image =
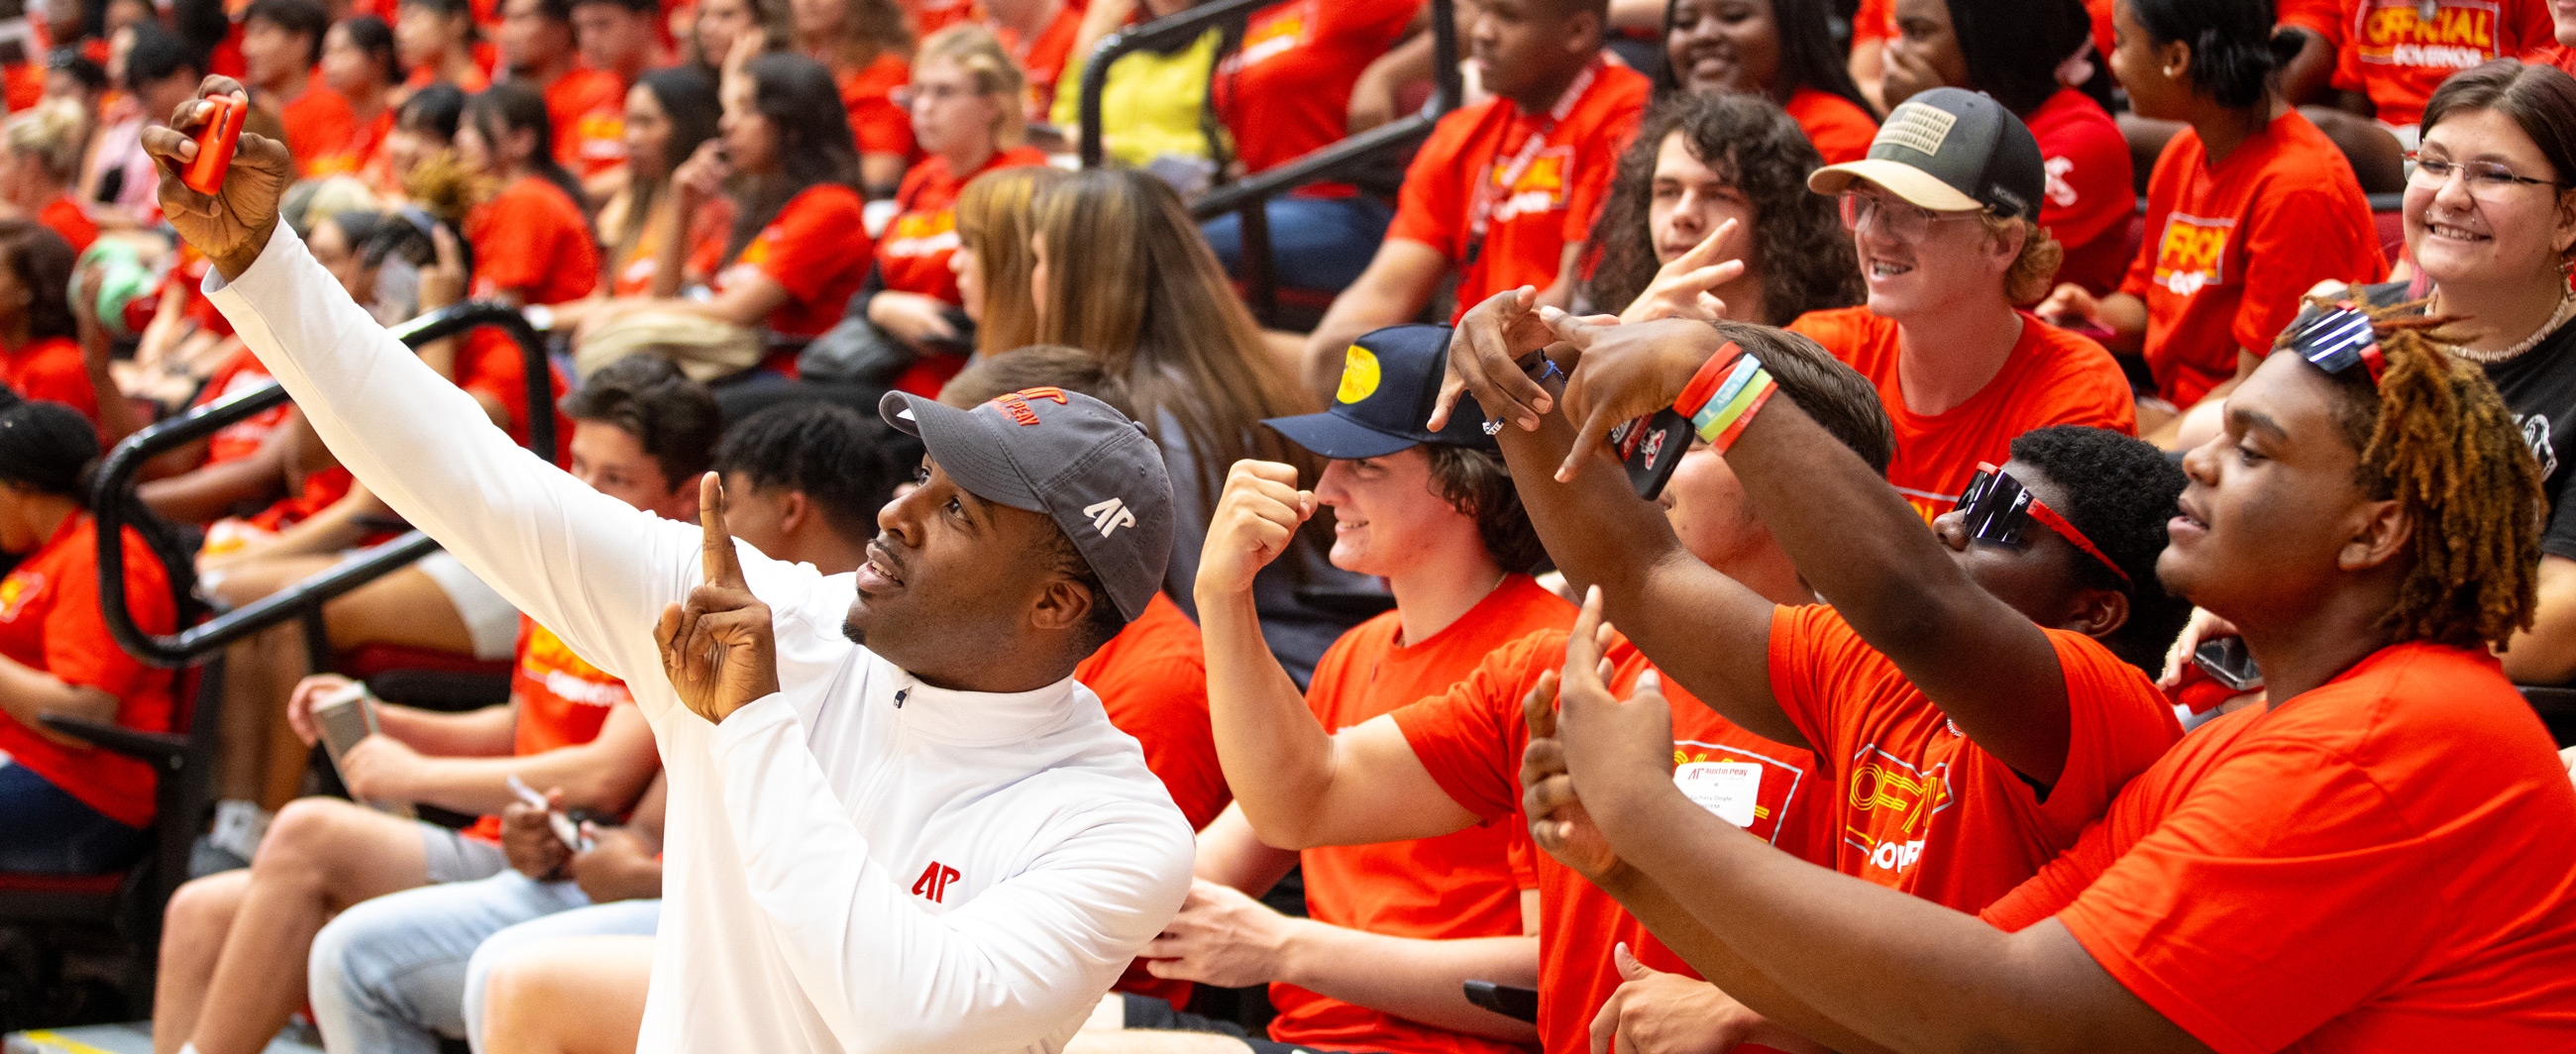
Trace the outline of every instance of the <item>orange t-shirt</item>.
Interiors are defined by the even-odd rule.
[[[479,48],[475,57],[477,65],[466,69],[464,74],[452,82],[456,87],[470,95],[487,89],[490,85],[488,71],[489,65]],[[412,67],[405,81],[405,87],[416,89],[444,80],[435,67],[427,65]]]
[[[1820,605],[1777,609],[1770,633],[1769,679],[1778,706],[1815,748],[1831,812],[1836,870],[1964,911],[1977,911],[2008,893],[2074,842],[2129,780],[2147,768],[2181,733],[2169,704],[2143,673],[2082,634],[2047,629],[2064,677],[2069,710],[2069,745],[2064,769],[2043,797],[2017,773],[1969,740],[1888,658],[1867,644],[1833,609]]]
[[[205,464],[215,464],[248,456],[256,452],[289,413],[292,404],[281,404],[225,427],[209,437]],[[209,378],[191,407],[202,407],[274,384],[274,378],[248,347],[240,347]]]
[[[1564,249],[1585,239],[1607,194],[1618,155],[1628,143],[1652,87],[1649,79],[1606,57],[1585,68],[1549,112],[1533,115],[1499,97],[1453,112],[1440,120],[1408,169],[1388,236],[1423,243],[1442,253],[1458,276],[1455,319],[1493,293],[1527,284],[1545,289],[1559,277]]]
[[[837,183],[819,183],[799,193],[743,248],[732,264],[716,274],[713,284],[718,291],[752,273],[764,275],[784,286],[791,298],[773,311],[765,322],[768,329],[789,337],[812,338],[840,321],[850,296],[864,283],[874,249],[862,223],[863,202],[858,192]]]
[[[961,177],[952,173],[945,158],[935,155],[924,158],[908,172],[897,195],[898,213],[890,220],[876,248],[876,267],[885,289],[931,296],[953,305],[962,305],[962,296],[948,262],[960,243],[955,228],[954,203],[965,184],[983,173],[999,169],[1047,164],[1044,152],[1025,146],[993,154],[982,167]]]
[[[1239,162],[1247,174],[1265,171],[1348,137],[1348,102],[1360,74],[1396,42],[1421,5],[1418,0],[1294,0],[1250,14],[1238,47],[1220,62],[1211,87],[1211,105],[1232,133]],[[1347,183],[1322,183],[1298,189],[1299,197],[1348,197],[1358,191]]]
[[[1378,934],[1420,939],[1452,939],[1523,934],[1519,889],[1506,856],[1508,830],[1487,824],[1439,837],[1368,845],[1314,848],[1300,853],[1310,917],[1322,923]],[[1574,620],[1575,608],[1523,575],[1510,575],[1465,615],[1427,640],[1405,644],[1397,611],[1381,614],[1345,633],[1320,658],[1306,695],[1322,727],[1337,733],[1416,701],[1451,691],[1494,649],[1545,630],[1561,637]],[[1270,986],[1271,1003],[1280,1011],[1269,1027],[1272,1040],[1304,1047],[1417,1054],[1508,1054],[1519,1049],[1509,1042],[1446,1031],[1281,983]]]
[[[354,119],[350,133],[344,141],[310,156],[299,154],[303,171],[309,179],[338,175],[360,175],[375,166],[383,145],[396,123],[397,114],[392,107],[386,107],[371,120],[359,122]],[[392,173],[384,173],[385,179],[393,179]],[[398,178],[392,183],[398,190]],[[371,184],[378,181],[370,177]]]
[[[63,194],[46,203],[37,213],[38,222],[62,236],[78,254],[85,251],[97,238],[100,229],[71,195]]]
[[[1542,672],[1562,669],[1566,634],[1551,629],[1534,633],[1489,654],[1471,675],[1442,693],[1394,711],[1395,722],[1428,772],[1452,798],[1488,825],[1503,824],[1513,831],[1516,859],[1541,896],[1538,1031],[1546,1054],[1590,1054],[1589,1022],[1623,980],[1613,964],[1612,946],[1624,941],[1643,964],[1659,970],[1698,976],[1610,896],[1529,843],[1518,775],[1528,737],[1522,702]],[[1663,688],[1672,714],[1676,779],[1702,806],[1793,855],[1826,866],[1833,858],[1818,794],[1830,795],[1809,752],[1757,737],[1723,718],[1666,677]],[[1613,694],[1625,698],[1652,664],[1622,636],[1604,654],[1616,666],[1607,683]]]
[[[1782,108],[1800,127],[1827,165],[1863,160],[1878,129],[1877,123],[1866,110],[1842,97],[1811,88],[1800,88],[1792,93]]]
[[[99,421],[99,408],[80,347],[73,339],[64,337],[37,338],[15,348],[0,346],[0,380],[25,399],[57,401],[78,410],[95,426]]]
[[[2375,652],[2326,685],[2278,704],[2226,714],[2195,731],[2131,784],[2071,851],[1984,915],[1993,925],[2016,931],[2054,915],[2124,988],[2218,1052],[2501,1051],[2565,1050],[2576,1031],[2576,797],[2547,732],[2487,653],[2413,641]]]
[[[2117,363],[2093,340],[2052,327],[2024,313],[2022,334],[1999,372],[1967,402],[1942,414],[1917,414],[1906,407],[1901,384],[1899,324],[1870,313],[1866,306],[1809,312],[1788,328],[1811,337],[1872,381],[1894,426],[1896,452],[1887,477],[1927,521],[1951,510],[1981,461],[2001,464],[2009,459],[2009,441],[2032,429],[2059,424],[2086,425],[2135,434],[2134,399]]]
[[[318,75],[309,79],[307,90],[280,107],[280,118],[290,152],[301,173],[309,179],[334,173],[323,170],[323,166],[335,163],[336,156],[345,150],[356,136],[357,124],[354,112],[344,96],[327,86]]]
[[[496,196],[472,209],[464,227],[473,249],[475,267],[474,296],[485,299],[503,291],[516,291],[528,304],[554,304],[586,297],[597,285],[599,260],[588,221],[575,203],[560,187],[532,174],[516,180]]]
[[[509,422],[505,430],[513,440],[525,446],[529,421],[526,358],[518,343],[502,329],[486,326],[469,331],[456,355],[454,383],[462,390],[497,401],[505,408]],[[562,373],[548,363],[550,395],[546,403],[555,417],[556,461],[568,465],[572,423],[556,405],[569,390]]]
[[[862,68],[835,70],[835,80],[848,115],[856,147],[862,153],[889,154],[910,158],[914,145],[910,114],[892,99],[893,92],[908,84],[908,64],[901,55],[886,51]]]
[[[579,178],[587,179],[623,165],[626,159],[623,137],[623,113],[627,87],[615,73],[578,67],[548,85],[543,93],[554,138],[553,149],[560,164]]]
[[[2186,409],[2236,373],[2240,348],[2263,352],[2296,313],[2303,293],[2320,281],[2376,283],[2388,273],[2367,200],[2342,152],[2305,117],[2290,109],[2213,166],[2195,131],[2186,127],[2169,142],[2151,175],[2145,237],[2120,289],[2145,301],[2149,315],[2143,352],[2164,398]]]
[[[634,704],[625,683],[583,660],[546,628],[523,614],[512,679],[512,695],[516,708],[512,756],[526,757],[594,741],[614,706]],[[502,819],[496,814],[482,817],[464,833],[470,837],[499,841]]]
[[[108,634],[101,608],[95,520],[88,513],[75,513],[64,520],[45,543],[0,581],[0,655],[74,685],[98,689],[119,700],[114,724],[137,731],[167,732],[172,718],[172,674],[167,670],[147,666],[121,649]],[[6,716],[0,716],[0,752],[110,819],[136,828],[148,824],[155,810],[155,774],[147,763],[104,750],[63,745]],[[132,622],[146,633],[165,634],[176,631],[177,612],[166,570],[139,532],[129,525],[123,533],[124,580]]]
[[[712,277],[721,263],[723,251],[728,242],[735,213],[731,199],[718,194],[709,198],[692,219],[685,235],[687,248],[683,260],[684,272]],[[649,229],[611,275],[611,296],[624,298],[649,296],[651,284],[658,268],[659,238]]]
[[[2428,0],[2434,17],[2425,20],[2418,0],[2342,0],[2339,20],[2326,38],[2336,46],[2336,64],[2331,83],[2338,90],[2365,92],[2374,104],[2378,121],[2397,126],[2417,125],[2431,93],[2452,74],[2500,57],[2518,56],[2554,41],[2554,25],[2547,0]],[[2319,20],[2303,12],[2299,25]]]
[[[2096,101],[2073,89],[2061,89],[2028,115],[2027,124],[2041,150],[2046,178],[2040,222],[2063,246],[2065,255],[2058,272],[2057,281],[2076,283],[2098,296],[2117,288],[2128,264],[2127,231],[2137,203],[2131,152],[2119,128]]]

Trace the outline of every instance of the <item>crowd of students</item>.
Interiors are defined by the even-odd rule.
[[[1031,574],[1088,600],[1046,634],[1197,836],[1187,897],[1103,969],[1126,971],[1087,1016],[1011,1037],[1049,1050],[1389,1054],[2015,1049],[2558,1049],[2576,1024],[2576,785],[2515,686],[2576,680],[2576,282],[2576,14],[2505,0],[1458,0],[1468,94],[1393,173],[1349,173],[1266,201],[1273,276],[1323,309],[1307,333],[1267,328],[1245,304],[1241,217],[1194,221],[1188,199],[1430,104],[1434,34],[1419,0],[1287,0],[1106,70],[1106,167],[1073,164],[1082,62],[1107,32],[1193,7],[1185,0],[177,0],[47,4],[0,121],[0,580],[0,870],[79,874],[126,868],[146,850],[154,775],[45,723],[47,716],[169,729],[175,682],[114,646],[99,608],[95,502],[120,503],[130,618],[152,633],[280,591],[414,522],[458,532],[466,511],[417,504],[465,475],[386,476],[432,434],[457,436],[462,474],[548,413],[576,495],[493,494],[654,530],[707,518],[762,557],[749,582],[809,606],[929,585],[928,532],[1005,537],[996,496],[938,457],[932,405],[1020,422],[1098,405],[1140,425],[1169,501],[1063,511]],[[662,922],[709,905],[793,929],[754,843],[796,836],[774,818],[708,816],[723,781],[686,756],[753,747],[641,689],[646,650],[534,584],[492,577],[491,552],[544,541],[443,538],[443,552],[329,601],[322,645],[508,665],[508,701],[462,714],[377,702],[375,731],[336,761],[347,799],[309,793],[316,703],[349,690],[290,624],[226,649],[215,814],[162,928],[153,1030],[160,1054],[247,1054],[304,1015],[331,1051],[630,1051],[688,1016],[660,986],[727,921]],[[522,309],[550,343],[542,365],[492,327],[420,345],[437,413],[398,425],[301,398],[152,461],[125,493],[89,487],[101,451],[149,423],[283,379],[328,388],[297,345],[349,323],[283,317],[342,294],[384,328],[472,299]],[[211,240],[195,193],[161,184],[201,90],[243,91],[251,130],[232,176],[282,200],[282,232],[329,289],[250,283],[275,247]],[[977,668],[1044,652],[911,639],[963,609],[929,604],[868,634],[780,606],[883,657],[860,692],[1000,691],[905,656]],[[843,956],[822,980],[757,960],[806,999],[767,1027],[857,1046],[895,1035],[854,1019],[870,918],[792,955]],[[889,880],[934,919],[996,887],[935,860]],[[1277,1013],[1263,1031],[1191,1010],[1197,986],[1263,987]],[[900,1040],[1004,1036],[1036,1003],[1017,1003]],[[1534,1021],[1470,1000],[1473,981],[1535,990]],[[1264,901],[1295,870],[1303,915]],[[2249,670],[2193,657],[2233,637]],[[2365,189],[2396,191],[2394,242]]]

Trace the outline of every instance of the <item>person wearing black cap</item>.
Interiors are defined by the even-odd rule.
[[[1809,313],[1788,327],[1815,339],[1876,384],[1897,432],[1898,451],[1888,476],[1927,521],[1954,505],[1981,463],[2006,461],[2011,439],[2036,427],[2072,423],[2135,433],[2133,398],[2118,364],[2092,340],[2045,324],[2018,308],[2046,294],[2062,250],[2037,223],[2047,180],[2039,148],[2026,125],[1990,97],[1956,88],[1938,88],[1918,93],[1891,112],[1864,160],[1821,168],[1808,179],[1813,192],[1838,196],[1844,224],[1852,231],[1867,291],[1866,306]]]
[[[1438,432],[1422,427],[1445,363],[1446,327],[1408,325],[1375,330],[1349,347],[1334,404],[1328,412],[1265,421],[1292,441],[1330,460],[1309,492],[1289,465],[1244,459],[1231,467],[1196,578],[1212,708],[1299,712],[1315,735],[1366,723],[1465,678],[1489,652],[1539,631],[1562,633],[1574,610],[1524,573],[1544,557],[1492,441],[1467,417]],[[1534,1028],[1467,1003],[1461,982],[1480,979],[1527,986],[1537,977],[1538,949],[1506,851],[1511,832],[1498,825],[1470,826],[1438,837],[1288,851],[1266,848],[1241,810],[1230,810],[1202,834],[1200,873],[1227,872],[1244,890],[1202,879],[1178,918],[1144,953],[1153,974],[1227,986],[1267,983],[1278,1015],[1263,1038],[1223,1036],[1151,999],[1126,999],[1128,1028],[1193,1032],[1128,1039],[1085,1033],[1078,1054],[1187,1046],[1212,1052],[1383,1051],[1399,1054],[1507,1054],[1535,1040]],[[1264,642],[1252,592],[1254,576],[1321,505],[1335,510],[1334,566],[1389,579],[1397,608],[1350,630],[1325,653],[1303,698]],[[1302,862],[1310,919],[1285,918],[1249,898]],[[1230,784],[1255,778],[1262,752],[1218,739]],[[1435,799],[1384,803],[1389,811],[1458,807]]]
[[[578,652],[628,683],[655,731],[669,783],[665,906],[640,1050],[1059,1050],[1125,966],[1170,920],[1188,891],[1193,834],[1135,745],[1071,676],[1078,662],[1146,606],[1169,555],[1172,508],[1161,457],[1140,426],[1088,396],[1035,388],[964,411],[896,394],[880,410],[926,444],[920,487],[886,507],[859,571],[828,576],[729,541],[716,477],[701,480],[702,530],[666,523],[580,485],[490,429],[474,399],[441,380],[348,297],[276,217],[292,168],[281,142],[245,133],[217,197],[165,178],[163,206],[182,236],[215,263],[208,294],[311,417],[318,434],[363,483]],[[193,100],[147,143],[166,175],[188,162],[209,105]],[[237,83],[210,77],[200,93],[239,92]]]

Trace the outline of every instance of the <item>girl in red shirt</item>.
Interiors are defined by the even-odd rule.
[[[895,95],[907,84],[907,58],[915,41],[900,9],[890,0],[792,0],[790,7],[796,48],[830,68],[860,154],[863,185],[871,198],[890,197],[915,152],[913,121]]]
[[[399,63],[410,71],[404,85],[414,90],[435,83],[449,83],[468,93],[480,91],[489,84],[488,69],[476,59],[477,30],[468,0],[401,0],[394,27]]]
[[[153,774],[148,766],[46,728],[41,718],[56,714],[153,733],[169,729],[172,674],[145,666],[112,642],[101,614],[96,534],[83,473],[100,455],[96,436],[78,415],[56,403],[21,402],[0,411],[0,548],[21,560],[0,585],[0,753],[0,871],[74,874],[108,872],[129,864],[142,852],[154,809]],[[133,501],[130,492],[118,497],[130,522],[123,528],[124,588],[133,622],[146,633],[173,633],[192,578],[188,557],[168,528]]]
[[[584,298],[597,284],[599,264],[594,235],[581,205],[581,187],[553,155],[551,122],[543,96],[514,81],[495,86],[471,98],[455,142],[461,164],[501,182],[500,193],[476,206],[464,223],[479,266],[474,296],[517,304],[552,304]]]
[[[76,253],[87,249],[100,232],[70,191],[79,171],[85,123],[78,104],[68,99],[53,99],[9,119],[5,127],[5,150],[0,152],[0,201],[45,224],[69,242]]]
[[[77,338],[77,326],[66,295],[75,259],[68,243],[52,231],[28,220],[0,220],[0,382],[24,399],[53,401],[70,406],[96,425],[99,419],[98,396]]]
[[[308,171],[317,176],[363,172],[375,162],[396,122],[396,87],[404,82],[393,29],[381,19],[371,15],[357,15],[335,22],[324,35],[320,71],[327,85],[346,99],[354,119],[354,131],[347,143],[321,153],[307,162]]]
[[[1826,165],[1864,158],[1878,126],[1833,44],[1826,7],[1818,0],[1671,0],[1665,15],[1666,60],[1656,73],[1657,96],[1684,91],[1695,94],[1734,93],[1761,95],[1782,106],[1794,118]]]
[[[364,179],[386,199],[399,202],[412,196],[404,178],[418,169],[423,162],[452,149],[468,96],[452,84],[434,84],[411,91],[396,108],[397,119],[374,163],[367,168]]]
[[[599,213],[599,226],[607,252],[607,268],[595,297],[675,297],[686,286],[704,285],[711,276],[733,218],[729,199],[711,198],[693,214],[681,214],[671,180],[676,167],[717,135],[720,111],[714,78],[692,66],[684,65],[644,72],[628,92],[622,128],[630,178]],[[682,267],[665,269],[660,264],[665,247],[677,248]]]

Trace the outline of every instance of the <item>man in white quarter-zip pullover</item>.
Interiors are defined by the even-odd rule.
[[[721,541],[720,491],[701,531],[660,521],[589,489],[518,447],[347,297],[276,214],[292,170],[282,143],[245,133],[218,196],[197,194],[178,179],[209,104],[192,100],[146,143],[164,172],[163,208],[181,235],[216,264],[206,290],[358,479],[586,658],[627,681],[657,735],[669,782],[665,908],[640,1050],[958,1054],[1059,1050],[1136,952],[1174,915],[1190,884],[1192,833],[1130,738],[1114,729],[1072,669],[1151,599],[1170,553],[1171,497],[1160,459],[1138,426],[1087,396],[1035,389],[964,411],[891,395],[882,412],[927,445],[922,487],[887,507],[859,572],[828,576]],[[677,631],[685,657],[665,676],[656,620]],[[226,78],[208,78],[200,95],[241,90]]]

